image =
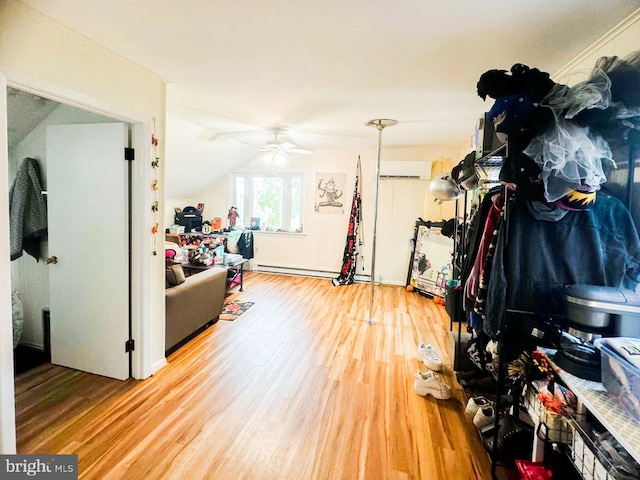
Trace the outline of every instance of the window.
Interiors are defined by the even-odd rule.
[[[236,225],[240,227],[248,227],[259,226],[260,230],[294,232],[302,232],[303,192],[303,184],[304,176],[300,174],[283,173],[269,174],[235,174],[231,193],[232,203],[238,210],[238,217]]]

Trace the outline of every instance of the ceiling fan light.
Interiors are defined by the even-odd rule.
[[[275,167],[279,167],[283,166],[287,164],[287,157],[283,152],[277,151],[267,153],[264,157],[265,162],[270,165]]]

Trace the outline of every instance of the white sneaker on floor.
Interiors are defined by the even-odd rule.
[[[434,371],[440,371],[442,368],[442,364],[441,360],[434,347],[430,344],[420,343],[418,347],[417,353],[417,357],[425,366]]]
[[[472,397],[468,400],[465,410],[465,413],[471,417],[474,417],[480,408],[491,406],[493,402],[482,396]]]
[[[423,396],[432,395],[435,399],[444,400],[451,398],[451,390],[449,386],[440,376],[429,370],[425,372],[418,372],[415,374],[414,389],[418,395]]]
[[[479,430],[487,426],[495,424],[495,409],[491,404],[490,406],[484,407],[479,408],[473,419],[473,422]]]

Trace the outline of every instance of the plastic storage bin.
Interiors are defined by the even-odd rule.
[[[603,338],[596,340],[596,346],[601,350],[602,384],[607,391],[623,409],[639,422],[640,420],[640,368],[638,364],[640,357],[640,339],[635,339],[620,337],[614,338]]]

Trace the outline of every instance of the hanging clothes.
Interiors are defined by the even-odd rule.
[[[487,219],[494,203],[493,199],[503,191],[501,186],[493,188],[486,193],[479,206],[471,217],[465,238],[464,255],[461,270],[461,283],[465,289],[475,263],[487,223]],[[464,300],[464,311],[471,311],[474,304],[475,298],[470,298],[465,293]]]
[[[474,310],[476,314],[480,315],[483,321],[485,313],[489,284],[499,234],[504,218],[504,197],[500,195],[494,209],[495,221],[488,223],[486,232],[488,237],[486,248],[486,252],[481,260],[481,265],[478,291],[475,299]]]
[[[357,248],[358,244],[358,232],[361,220],[361,200],[359,180],[361,173],[361,168],[360,157],[358,157],[356,171],[355,184],[350,215],[341,271],[338,277],[332,280],[333,286],[352,284],[353,282],[356,270],[356,260],[358,252]]]
[[[25,251],[36,259],[40,260],[40,243],[47,235],[47,216],[46,205],[42,191],[40,171],[37,160],[30,158],[25,158],[20,165],[15,179],[9,193],[10,225],[10,256],[11,262],[21,257]]]
[[[486,220],[481,240],[471,272],[465,286],[466,294],[468,298],[473,298],[477,296],[480,283],[485,267],[485,262],[488,253],[491,240],[498,226],[498,222],[501,216],[504,204],[504,195],[500,193],[491,198],[492,202],[490,210]]]
[[[509,218],[508,239],[504,228],[500,229],[490,281],[483,327],[485,333],[493,338],[497,335],[506,309],[516,309],[548,315],[557,315],[563,313],[562,294],[564,286],[570,284],[582,284],[621,287],[634,290],[640,282],[640,240],[630,212],[620,200],[601,190],[597,194],[596,201],[589,211],[569,211],[557,221],[536,220],[530,212],[525,200],[516,197],[507,214]]]
[[[242,257],[246,259],[250,259],[254,258],[253,235],[253,231],[244,231],[240,236],[237,243],[238,250]]]

